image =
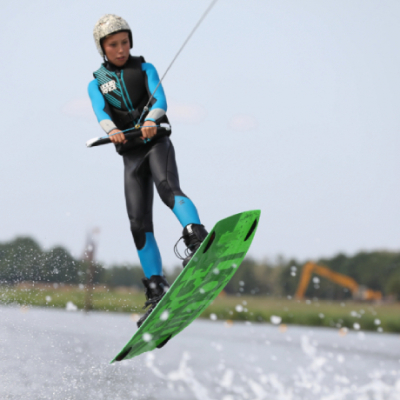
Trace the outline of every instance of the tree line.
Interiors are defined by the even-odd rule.
[[[27,237],[20,237],[8,242],[0,244],[0,283],[7,284],[14,284],[24,281],[47,282],[74,284],[85,283],[88,267],[88,262],[73,257],[65,248],[58,246],[45,252],[34,239]],[[244,294],[282,296],[293,296],[299,283],[302,266],[306,263],[293,259],[289,260],[279,257],[275,260],[258,261],[247,257],[225,289],[227,294]],[[331,258],[322,258],[314,261],[342,274],[352,277],[358,283],[374,290],[379,290],[385,295],[400,300],[400,252],[378,251],[360,252],[352,256],[339,254]],[[110,287],[125,286],[135,286],[142,288],[141,280],[144,276],[141,267],[137,265],[118,265],[106,266],[96,262],[93,267],[95,284],[104,284]],[[307,297],[315,297],[323,299],[346,299],[352,297],[349,290],[323,278],[314,277],[310,282],[306,292]],[[165,271],[168,280],[172,282],[181,271],[181,267],[177,266],[172,272]]]

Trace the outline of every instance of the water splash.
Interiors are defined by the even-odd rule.
[[[191,367],[191,358],[188,352],[183,352],[177,369],[164,373],[156,366],[154,353],[147,354],[146,365],[154,375],[165,381],[169,390],[177,393],[183,390],[182,385],[198,400],[344,400],[398,400],[400,396],[400,371],[393,371],[389,372],[375,370],[369,374],[369,383],[358,384],[348,376],[341,372],[347,361],[347,355],[319,350],[319,345],[312,333],[300,337],[300,349],[306,361],[304,366],[298,366],[292,376],[284,375],[273,372],[269,373],[260,367],[252,367],[250,358],[244,359],[243,368],[238,370],[227,366],[223,358],[223,353],[219,353],[218,362],[205,374],[201,374],[195,367]],[[399,377],[396,381],[388,382],[388,375]],[[218,345],[213,342],[213,347]],[[284,363],[286,360],[278,360]]]

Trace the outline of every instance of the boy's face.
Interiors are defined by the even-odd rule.
[[[130,48],[130,44],[128,32],[120,32],[108,36],[103,40],[102,44],[104,52],[110,62],[115,65],[119,67],[125,64],[129,57]]]

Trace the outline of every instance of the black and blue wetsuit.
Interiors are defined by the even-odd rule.
[[[125,169],[124,174],[126,203],[132,234],[145,275],[149,278],[154,275],[162,275],[162,266],[160,253],[154,236],[152,212],[154,183],[162,200],[174,213],[183,227],[189,224],[201,224],[196,208],[190,199],[181,191],[179,181],[174,149],[171,141],[168,136],[159,138],[155,137],[149,142],[144,144],[141,139],[116,145],[118,153],[122,155]],[[99,70],[94,73],[95,79],[90,82],[88,89],[94,111],[101,126],[107,134],[114,129],[124,130],[135,126],[143,110],[159,81],[157,72],[153,65],[144,61],[143,57],[135,57],[131,56],[125,65],[119,68],[109,63],[104,63]],[[161,84],[155,94],[144,120],[150,120],[158,123],[168,121],[166,114],[167,108],[167,101]]]

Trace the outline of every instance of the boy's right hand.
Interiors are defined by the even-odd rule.
[[[127,141],[124,135],[121,131],[117,129],[113,129],[112,131],[107,134],[111,137],[110,138],[111,142],[115,144],[121,144],[119,143],[125,144]]]

